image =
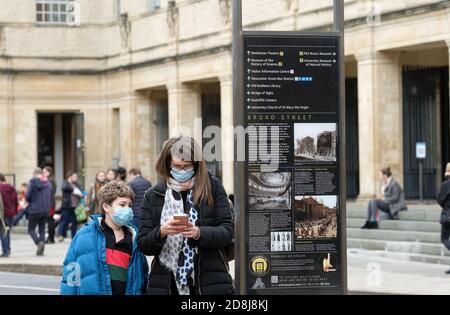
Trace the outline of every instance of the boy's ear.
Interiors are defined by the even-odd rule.
[[[102,206],[102,208],[105,213],[109,213],[111,211],[107,208],[109,208],[109,205],[105,203],[103,203]]]

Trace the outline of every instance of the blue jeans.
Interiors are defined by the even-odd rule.
[[[26,209],[22,209],[19,213],[17,213],[12,222],[12,226],[16,226],[21,219],[25,216],[28,217],[28,208],[24,208]]]
[[[377,209],[381,209],[380,210],[389,214],[390,214],[390,207],[388,203],[382,200],[371,200],[369,203],[368,207],[369,221],[372,222],[376,222],[377,220]]]
[[[5,254],[9,255],[11,251],[10,244],[10,232],[9,229],[5,236],[0,235],[2,250],[3,254]],[[8,227],[12,227],[13,217],[4,217],[4,221],[6,226]]]
[[[75,208],[65,208],[67,209],[62,209],[62,214],[61,221],[59,225],[59,235],[64,237],[65,239],[67,236],[67,230],[69,226],[70,223],[71,225],[71,230],[72,238],[74,238],[76,234],[77,230],[77,221],[75,213]]]

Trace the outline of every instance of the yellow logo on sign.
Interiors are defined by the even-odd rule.
[[[257,256],[252,259],[250,264],[251,270],[254,275],[258,277],[262,277],[266,275],[268,273],[269,269],[269,261],[266,257],[262,256]]]

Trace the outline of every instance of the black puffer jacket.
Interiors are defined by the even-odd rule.
[[[151,188],[151,183],[141,176],[138,176],[130,182],[129,181],[129,185],[132,189],[135,194],[135,197],[132,208],[133,209],[134,217],[138,219],[140,216],[140,207],[141,205],[146,191]]]
[[[450,211],[450,179],[449,179],[442,183],[437,199],[438,202],[443,209],[443,211]]]
[[[226,246],[231,243],[234,235],[234,224],[232,220],[232,214],[225,190],[218,179],[210,176],[214,204],[212,208],[203,202],[197,209],[200,214],[197,224],[202,232],[199,241],[190,240],[193,246],[197,246],[199,250],[195,264],[195,295],[227,295],[234,294],[232,279],[228,271],[228,266],[221,251]],[[160,263],[158,257],[164,245],[165,240],[160,240],[160,220],[165,198],[166,186],[165,182],[159,182],[153,188],[146,192],[141,209],[141,215],[137,240],[140,250],[146,255],[156,257],[153,261],[149,278],[148,294],[155,295],[168,295],[178,288],[171,286],[171,272]]]

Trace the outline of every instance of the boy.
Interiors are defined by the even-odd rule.
[[[134,197],[134,193],[125,182],[111,181],[98,192],[98,200],[104,213],[103,215],[93,215],[91,220],[78,232],[72,242],[65,259],[60,291],[62,295],[138,295],[145,294],[147,285],[148,264],[146,258],[140,251],[135,240],[137,233],[132,226],[133,213],[131,207]]]

